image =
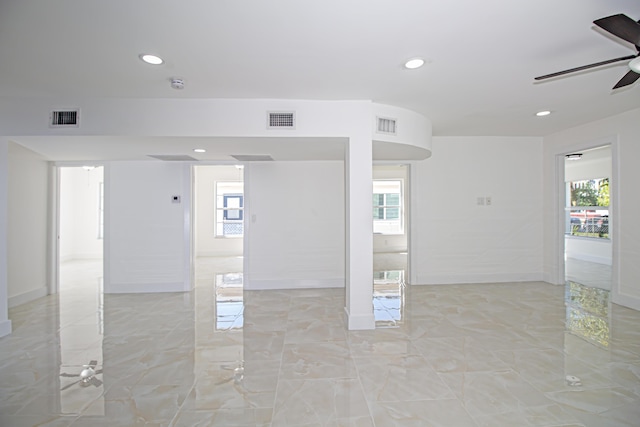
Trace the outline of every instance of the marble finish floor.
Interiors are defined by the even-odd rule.
[[[373,331],[346,331],[343,318],[344,290],[242,291],[234,260],[222,265],[207,264],[198,269],[195,291],[183,294],[101,295],[99,265],[83,261],[65,266],[65,285],[59,295],[49,296],[10,310],[14,334],[0,339],[0,426],[324,426],[339,427],[446,426],[638,426],[640,417],[640,313],[610,303],[607,293],[571,282],[566,287],[535,283],[429,286],[405,286],[398,271],[376,272],[375,310],[379,327]]]

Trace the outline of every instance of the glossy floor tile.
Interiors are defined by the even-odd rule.
[[[406,286],[403,267],[392,263],[375,272],[374,301],[377,329],[372,331],[346,331],[343,317],[344,291],[337,289],[242,291],[241,259],[200,259],[194,292],[179,294],[102,295],[99,263],[79,262],[64,264],[62,292],[9,310],[14,334],[0,339],[0,426],[330,426],[335,427],[444,426],[638,426],[640,415],[640,313],[612,304],[607,290],[569,280],[564,288],[539,282],[470,285]]]

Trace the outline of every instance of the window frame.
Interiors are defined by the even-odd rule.
[[[244,181],[230,180],[222,180],[214,182],[214,234],[216,238],[243,238],[244,234]],[[241,228],[242,232],[237,234],[227,234],[224,232],[225,228],[224,224],[241,224]],[[228,219],[228,211],[239,211],[239,219]],[[239,206],[227,207],[228,201],[233,199],[239,199]],[[233,187],[231,186],[239,187],[228,192],[220,191],[223,186]],[[219,205],[221,201],[222,206]]]
[[[609,218],[611,201],[609,199],[609,205],[603,206],[589,205],[591,206],[572,205],[571,196],[572,183],[595,181],[600,186],[604,180],[608,180],[610,186],[611,177],[601,177],[599,178],[592,178],[573,181],[565,181],[565,237],[580,239],[592,239],[596,241],[608,241],[611,239],[610,224]],[[576,224],[572,220],[579,217],[572,216],[572,212],[579,212],[584,211],[584,222],[580,221],[579,229],[575,231]],[[606,234],[602,230],[605,223],[604,218],[607,218],[606,223]],[[597,215],[597,211],[606,211],[605,215],[601,214]],[[594,215],[588,215],[592,211]],[[594,222],[594,218],[600,220]],[[578,234],[573,233],[581,233],[584,235]]]
[[[374,234],[389,235],[405,235],[404,202],[404,179],[373,179],[372,207],[373,225],[373,230]],[[398,193],[392,192],[376,192],[376,183],[380,183],[381,186],[384,183],[392,183],[398,186]],[[393,232],[376,230],[376,225],[384,223],[394,223],[397,222],[397,231]],[[390,195],[398,195],[398,205],[389,205],[387,200]],[[397,218],[388,219],[388,212],[393,209],[397,209],[398,214]],[[374,209],[382,210],[383,214],[383,218],[376,218],[373,213]],[[375,197],[377,196],[383,196],[383,204],[379,205],[375,204]]]

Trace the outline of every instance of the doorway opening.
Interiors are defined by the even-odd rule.
[[[405,280],[408,276],[409,244],[409,180],[408,165],[373,165],[373,244],[374,288],[373,299],[376,327],[397,327],[404,322]]]
[[[612,153],[611,144],[566,154],[564,158],[564,249],[566,322],[567,332],[597,346],[608,348],[610,336],[609,321],[613,272],[612,227],[615,226],[610,219],[612,171]]]
[[[57,226],[56,279],[59,304],[59,374],[61,390],[74,389],[91,385],[92,415],[105,416],[103,374],[104,298],[103,292],[104,260],[104,166],[70,166],[57,168]],[[75,414],[86,401],[78,400],[78,393],[60,393],[59,411],[63,414]],[[81,377],[82,372],[89,376]]]
[[[243,299],[244,231],[244,209],[245,205],[244,192],[244,167],[240,165],[194,165],[194,225],[193,240],[195,291],[199,301],[211,300],[215,315],[215,331],[233,331],[242,329],[244,308]]]
[[[95,292],[101,299],[103,282],[103,248],[104,226],[104,168],[100,166],[76,166],[71,167],[59,167],[59,188],[58,205],[59,209],[58,226],[58,292],[63,293],[74,293]]]

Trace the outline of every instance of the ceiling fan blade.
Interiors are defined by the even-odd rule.
[[[535,80],[542,80],[559,76],[571,73],[585,70],[621,61],[633,59],[637,55],[631,55],[622,57],[582,66],[553,73],[533,78]]]
[[[613,88],[614,89],[615,89],[626,86],[632,84],[640,78],[640,74],[630,70],[630,71],[625,74],[618,82]]]
[[[637,46],[640,46],[640,24],[627,16],[623,14],[619,14],[599,19],[594,21],[594,24],[614,35]]]

